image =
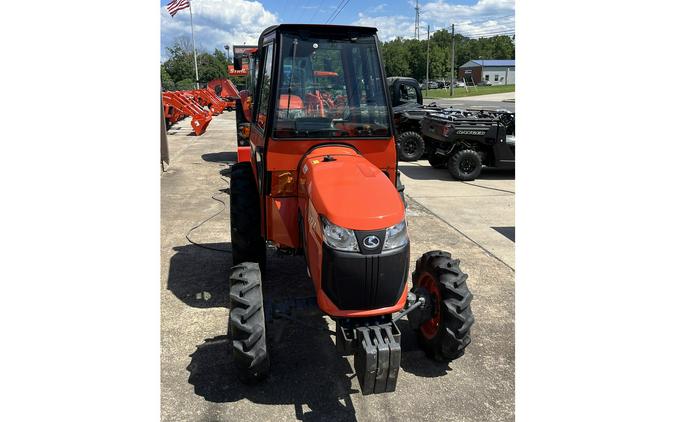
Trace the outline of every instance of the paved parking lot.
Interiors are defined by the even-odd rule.
[[[472,306],[476,320],[466,355],[447,366],[429,361],[419,349],[404,317],[401,322],[403,355],[396,392],[362,397],[352,369],[352,358],[339,357],[334,350],[334,338],[321,328],[334,328],[334,322],[315,313],[303,316],[310,328],[291,323],[274,322],[269,330],[273,368],[270,377],[258,386],[244,386],[238,382],[230,368],[227,332],[227,279],[232,257],[222,250],[229,249],[228,167],[236,159],[233,112],[215,117],[203,137],[189,136],[189,118],[169,129],[171,166],[161,177],[161,412],[163,421],[291,421],[295,420],[362,421],[435,420],[466,421],[502,421],[514,419],[514,212],[514,172],[488,171],[481,179],[467,183],[452,181],[447,171],[433,169],[424,161],[400,164],[408,201],[408,218],[413,260],[429,249],[444,249],[460,260],[475,298]],[[268,276],[264,281],[265,300],[312,296],[312,288],[301,257],[282,257],[268,251]],[[218,215],[192,231],[191,238],[211,250],[193,245],[184,238],[190,229],[214,214]]]

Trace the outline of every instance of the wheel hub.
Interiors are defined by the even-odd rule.
[[[466,157],[461,160],[459,166],[463,173],[470,173],[475,170],[476,166],[475,161],[470,158]]]
[[[404,151],[408,154],[412,154],[415,152],[416,148],[416,144],[414,140],[407,140],[404,145]]]
[[[441,319],[440,305],[441,299],[441,295],[434,279],[430,274],[426,273],[420,278],[419,286],[425,288],[430,294],[432,303],[430,304],[433,308],[432,315],[430,319],[425,322],[420,326],[420,330],[427,339],[431,339],[435,337],[439,330]]]

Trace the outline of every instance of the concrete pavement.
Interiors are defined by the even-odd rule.
[[[515,268],[514,244],[515,240],[515,179],[513,170],[484,169],[479,179],[469,182],[455,181],[446,169],[433,169],[425,159],[416,162],[400,163],[401,179],[406,188],[405,192],[449,225],[455,228],[512,269]]]
[[[498,109],[505,109],[514,112],[515,110],[515,92],[508,92],[510,93],[491,94],[466,97],[452,98],[424,99],[424,104],[429,104],[434,102],[441,106],[459,108],[475,108]]]
[[[202,137],[190,136],[189,118],[168,130],[172,160],[168,171],[161,176],[161,405],[162,421],[324,421],[402,421],[406,420],[503,421],[514,420],[514,300],[513,243],[503,243],[493,226],[513,227],[513,175],[489,172],[471,185],[450,180],[446,170],[435,170],[422,161],[400,164],[409,204],[407,214],[411,244],[411,263],[425,251],[442,248],[460,259],[474,297],[472,307],[476,320],[472,333],[472,343],[463,357],[447,365],[432,362],[420,351],[404,317],[401,323],[403,354],[396,392],[362,397],[353,370],[353,359],[336,355],[333,336],[319,329],[335,327],[331,320],[318,314],[303,315],[303,322],[316,329],[275,320],[269,328],[272,371],[268,379],[257,386],[244,386],[237,381],[232,371],[227,336],[229,252],[229,226],[228,169],[235,157],[234,114],[228,113],[215,117]],[[312,296],[313,290],[302,257],[277,256],[272,250],[268,251],[268,273],[264,281],[265,300]],[[203,247],[190,244],[184,236],[190,229],[212,216],[216,216],[192,232],[191,238]]]

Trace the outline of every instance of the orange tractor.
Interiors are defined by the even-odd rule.
[[[412,289],[407,291],[410,251],[402,188],[399,184],[392,113],[375,29],[362,27],[284,24],[268,28],[260,36],[257,51],[251,51],[248,65],[251,84],[238,101],[239,162],[232,166],[230,196],[233,265],[230,277],[229,335],[232,343],[235,366],[243,381],[262,380],[271,369],[266,337],[266,320],[274,316],[266,314],[262,292],[268,244],[288,253],[303,255],[314,287],[318,308],[336,322],[336,347],[342,355],[354,354],[354,366],[363,394],[394,392],[401,358],[400,335],[396,322],[405,315],[417,334],[421,346],[431,358],[448,361],[461,357],[470,341],[470,329],[474,320],[470,305],[472,298],[459,262],[443,251],[429,251],[417,260],[412,275]]]

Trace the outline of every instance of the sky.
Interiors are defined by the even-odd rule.
[[[261,32],[269,26],[282,23],[311,23],[324,24],[332,19],[332,24],[369,26],[377,27],[380,40],[386,41],[399,37],[414,38],[415,0],[263,0],[259,1],[241,0],[192,0],[192,9],[196,45],[199,50],[211,52],[217,48],[224,51],[224,45],[243,44],[255,44]],[[454,22],[456,32],[469,37],[489,36],[502,34],[511,35],[515,32],[515,0],[438,0],[428,1],[420,0],[420,35],[425,39],[427,25],[431,26],[431,32],[445,28]],[[190,14],[188,9],[181,10],[172,18],[165,8],[170,0],[160,0],[161,24],[161,61],[168,59],[166,47],[172,45],[177,38],[190,38]],[[340,13],[334,17],[336,11],[341,9]]]

